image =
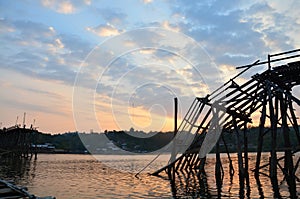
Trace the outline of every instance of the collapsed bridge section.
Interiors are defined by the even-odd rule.
[[[300,137],[299,128],[295,106],[300,106],[300,100],[292,92],[293,87],[300,84],[300,61],[296,60],[300,55],[294,53],[299,53],[300,49],[276,54],[268,56],[268,61],[262,62],[258,61],[252,64],[238,68],[244,69],[240,73],[209,95],[203,98],[196,98],[185,116],[176,133],[171,157],[168,165],[152,173],[154,175],[160,175],[164,172],[168,173],[169,178],[174,178],[176,172],[199,172],[204,171],[205,159],[207,153],[215,146],[216,162],[215,168],[216,178],[221,178],[224,174],[221,161],[219,148],[221,144],[225,146],[230,166],[230,173],[232,176],[234,172],[230,155],[227,145],[232,144],[236,147],[238,158],[238,166],[240,181],[247,177],[249,168],[248,161],[248,138],[249,132],[248,125],[253,122],[253,119],[258,118],[259,124],[258,129],[256,165],[253,171],[258,175],[263,167],[269,167],[269,176],[275,179],[279,168],[285,175],[287,183],[295,188],[295,173],[299,165],[300,160],[293,160],[293,155],[300,150]],[[270,157],[269,163],[265,165],[260,165],[264,139],[268,136],[271,138]],[[268,64],[268,69],[261,73],[253,75],[248,81],[242,81],[241,75],[248,71],[249,69],[261,64]],[[224,136],[228,133],[235,135],[235,143],[225,143]],[[277,140],[280,135],[284,143],[284,148],[278,148]],[[287,61],[279,66],[271,68],[271,62],[282,62]],[[297,139],[295,145],[291,144],[291,134]],[[283,157],[277,157],[277,151],[284,151]]]

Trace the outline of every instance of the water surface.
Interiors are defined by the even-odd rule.
[[[28,187],[30,192],[38,196],[46,196],[50,195],[54,196],[58,199],[63,199],[76,198],[80,199],[105,198],[174,198],[175,193],[177,198],[186,198],[189,196],[198,196],[192,188],[197,181],[187,185],[177,180],[175,185],[176,193],[172,189],[170,181],[157,177],[146,174],[165,165],[170,155],[163,155],[136,178],[135,174],[139,171],[156,156],[154,155],[136,155],[132,156],[116,155],[98,155],[96,160],[93,156],[88,155],[52,154],[40,154],[37,160],[28,161],[15,159],[2,160],[0,167],[0,177],[9,180],[14,180],[17,184]],[[243,193],[240,189],[237,171],[237,160],[235,155],[233,155],[233,161],[235,169],[235,175],[231,179],[228,173],[228,161],[225,155],[222,155],[223,168],[225,173],[221,189],[216,186],[216,181],[214,175],[214,155],[209,155],[207,159],[205,183],[207,182],[206,187],[210,197],[235,198],[240,198],[242,193],[245,197],[254,198],[258,198],[262,197],[269,198],[274,198],[274,189],[268,177],[261,174],[258,182],[255,178],[252,172],[249,173],[250,187],[245,187]],[[290,194],[287,183],[283,180],[283,176],[279,173],[278,180],[280,197],[289,198]],[[255,154],[249,154],[249,167],[254,169],[255,158]],[[268,161],[268,154],[264,154],[262,159],[263,163]],[[300,187],[300,183],[297,181],[297,193],[299,198]],[[300,176],[299,167],[295,176]],[[267,167],[263,172],[268,173]],[[299,153],[295,155],[299,157]]]

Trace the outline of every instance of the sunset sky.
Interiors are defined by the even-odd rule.
[[[35,0],[14,1],[0,0],[0,84],[1,88],[0,99],[0,119],[1,127],[15,125],[18,116],[18,123],[22,123],[24,111],[26,114],[26,122],[28,126],[36,120],[35,125],[41,131],[49,133],[62,133],[68,131],[97,131],[126,129],[132,128],[146,131],[173,130],[173,97],[179,97],[180,117],[184,114],[195,96],[204,96],[238,72],[234,67],[252,63],[258,59],[265,60],[267,55],[300,47],[300,1],[259,0],[205,1],[138,0],[134,1],[78,0],[71,1],[63,0]],[[257,72],[261,72],[262,68],[257,68]]]

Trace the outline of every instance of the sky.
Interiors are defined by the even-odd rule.
[[[170,0],[117,0],[113,1],[77,0],[34,0],[12,1],[0,0],[0,88],[0,120],[1,128],[23,123],[23,113],[26,112],[25,124],[33,124],[41,131],[49,133],[61,133],[71,131],[83,132],[128,129],[132,127],[139,130],[150,131],[173,130],[173,97],[179,97],[179,115],[182,117],[195,97],[204,96],[239,72],[235,67],[252,63],[257,60],[266,60],[266,55],[299,48],[300,44],[300,30],[299,1],[259,0],[249,1],[243,0],[217,1],[202,0],[198,1]],[[265,70],[257,67],[253,73]]]

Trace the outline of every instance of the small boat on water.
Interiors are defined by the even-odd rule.
[[[38,199],[54,199],[56,198],[51,196],[43,197],[39,197],[32,194],[28,192],[26,187],[20,187],[15,185],[10,182],[0,179],[0,199]]]

